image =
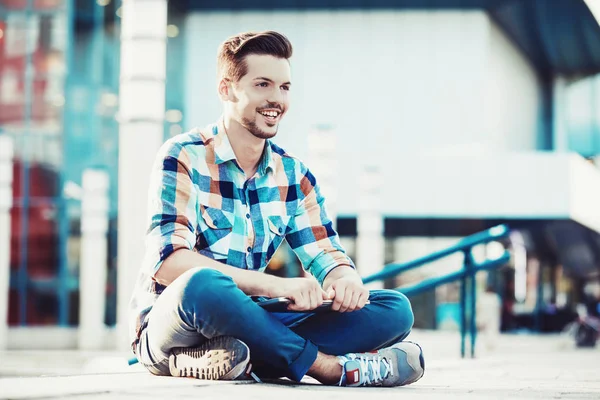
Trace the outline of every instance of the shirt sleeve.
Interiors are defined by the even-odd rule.
[[[347,255],[339,240],[338,234],[334,229],[325,207],[325,199],[321,192],[314,176],[303,164],[300,170],[300,183],[298,184],[299,198],[304,198],[300,201],[294,216],[291,220],[286,238],[290,246],[301,262],[304,269],[313,275],[321,285],[329,272],[337,266],[346,265],[355,268],[354,263]]]
[[[197,194],[192,179],[192,172],[190,159],[184,147],[180,143],[168,141],[163,145],[156,158],[151,174],[148,201],[148,209],[149,227],[147,231],[144,263],[143,267],[154,277],[165,259],[178,249],[193,249],[196,241],[197,213]]]

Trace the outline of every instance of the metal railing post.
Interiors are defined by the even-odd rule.
[[[464,358],[465,356],[465,350],[466,328],[466,293],[467,277],[467,273],[461,278],[460,289],[460,309],[461,321],[460,325],[461,337],[461,357]],[[467,260],[465,257],[465,261],[463,265],[463,270],[466,270],[467,266]]]
[[[465,252],[464,267],[466,271],[466,275],[469,288],[470,310],[470,322],[471,358],[474,358],[477,329],[476,324],[476,281],[475,276],[477,272],[474,267],[475,263],[473,258],[472,247]]]

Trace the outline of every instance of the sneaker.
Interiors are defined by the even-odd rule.
[[[417,381],[423,376],[425,368],[423,354],[421,347],[413,342],[400,342],[391,346],[372,353],[351,353],[337,358],[344,369],[338,386],[384,386],[388,387],[408,385]]]
[[[172,350],[169,359],[169,367],[171,375],[179,377],[189,377],[210,380],[235,380],[243,376],[249,372],[249,366],[250,354],[248,346],[243,342],[232,337],[226,336],[220,336],[211,339],[197,348],[177,348]]]

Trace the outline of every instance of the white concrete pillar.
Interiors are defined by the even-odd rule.
[[[106,300],[107,261],[107,241],[109,201],[108,195],[109,179],[107,172],[100,170],[93,170],[89,169],[84,171],[82,182],[83,193],[82,200],[81,229],[80,285],[79,329],[78,334],[79,348],[86,350],[99,350],[103,348],[106,329],[104,321]]]
[[[566,114],[567,110],[567,82],[566,78],[560,76],[554,77],[553,90],[553,122],[552,120],[553,128],[553,139],[554,151],[561,152],[569,152],[568,139],[568,130]]]
[[[12,190],[13,170],[13,143],[11,138],[7,136],[0,136],[0,351],[7,349],[8,321],[9,293],[10,269],[10,250],[11,226],[10,211],[12,207],[12,202],[13,194]]]
[[[128,305],[137,275],[144,256],[144,242],[148,221],[146,217],[150,170],[157,152],[163,141],[163,124],[165,109],[166,41],[167,15],[167,0],[123,0],[121,47],[121,75],[119,119],[120,123],[119,154],[118,261],[117,325],[118,339],[117,348],[122,349],[129,348],[128,339]]]
[[[311,171],[315,176],[320,187],[321,192],[326,198],[326,209],[335,229],[337,224],[338,183],[339,179],[339,175],[337,155],[337,138],[334,130],[328,126],[321,125],[316,127],[309,133],[308,138],[309,161],[308,166]]]
[[[366,166],[359,177],[359,191],[358,195],[359,207],[357,221],[357,237],[356,264],[360,275],[364,277],[375,273],[381,271],[384,265],[384,255],[385,250],[383,217],[382,212],[382,201],[383,177],[378,167],[372,166]],[[366,286],[370,289],[378,289],[383,288],[383,281],[370,283]]]

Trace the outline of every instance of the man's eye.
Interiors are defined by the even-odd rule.
[[[258,83],[257,86],[263,87],[267,87],[268,85],[268,83],[266,82],[260,82],[262,83]]]
[[[282,89],[286,91],[289,91],[290,89],[290,87],[288,86],[282,86]]]

